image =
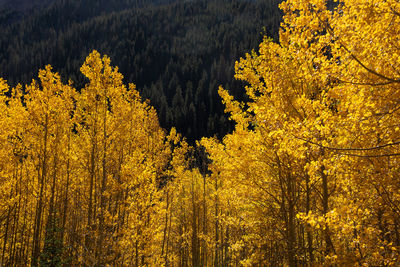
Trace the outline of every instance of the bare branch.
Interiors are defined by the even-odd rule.
[[[400,144],[400,141],[390,143],[377,146],[373,147],[363,148],[340,148],[330,147],[324,146],[313,141],[298,137],[295,136],[295,138],[306,142],[311,144],[316,145],[322,148],[330,150],[345,151],[367,151],[376,150]]]

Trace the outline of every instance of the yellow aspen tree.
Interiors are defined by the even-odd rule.
[[[31,213],[33,208],[34,200],[30,195],[33,184],[28,174],[32,167],[29,158],[29,145],[26,140],[24,130],[27,123],[27,112],[21,101],[22,93],[22,88],[19,84],[18,86],[10,90],[10,97],[6,98],[6,107],[4,111],[5,118],[7,123],[3,129],[4,136],[8,140],[1,147],[7,151],[3,160],[8,163],[2,166],[2,177],[6,183],[2,183],[2,195],[4,199],[4,205],[6,217],[2,230],[2,251],[1,262],[7,265],[18,264],[29,262],[31,250],[31,235],[26,235],[26,232],[30,233],[32,220]]]
[[[398,259],[398,220],[397,173],[396,165],[398,154],[397,125],[398,63],[398,14],[399,4],[395,1],[380,2],[362,1],[342,1],[329,8],[326,1],[285,1],[281,6],[285,13],[281,31],[279,46],[266,39],[260,46],[259,52],[250,54],[236,64],[236,77],[249,83],[246,90],[251,101],[245,104],[237,103],[224,89],[219,92],[237,125],[233,134],[226,136],[221,144],[213,140],[203,140],[213,161],[211,168],[226,180],[239,181],[242,186],[248,186],[248,192],[255,199],[256,190],[250,190],[249,186],[261,188],[258,204],[273,203],[278,212],[269,209],[263,216],[278,219],[270,227],[281,225],[285,227],[270,235],[281,241],[277,250],[286,255],[277,262],[295,266],[303,262],[310,263],[354,265],[393,265]],[[241,264],[256,264],[256,254],[247,252],[247,259]],[[264,261],[276,263],[275,259],[264,255]],[[264,251],[273,248],[261,243]],[[256,216],[254,205],[250,210]]]
[[[145,102],[142,102],[135,88],[131,86],[130,90],[127,94],[127,104],[123,109],[119,109],[119,118],[123,118],[125,126],[120,130],[122,145],[121,150],[124,160],[120,167],[120,176],[121,180],[119,185],[122,189],[124,197],[123,206],[124,225],[121,225],[121,237],[117,242],[121,252],[121,263],[128,265],[141,266],[148,264],[155,264],[160,260],[156,257],[160,254],[160,244],[158,244],[162,230],[161,217],[159,204],[161,196],[161,192],[159,188],[166,166],[168,158],[169,151],[164,142],[166,137],[164,132],[159,125],[157,116],[154,109]]]
[[[117,68],[110,66],[110,60],[107,56],[102,57],[95,51],[89,55],[81,69],[83,73],[89,80],[78,99],[76,116],[77,128],[77,156],[82,163],[79,172],[86,179],[82,180],[87,205],[79,208],[86,218],[86,228],[81,231],[83,241],[78,257],[79,261],[95,264],[105,263],[110,264],[121,264],[139,266],[154,264],[160,260],[153,255],[159,255],[161,247],[157,240],[161,234],[159,206],[161,191],[159,187],[166,170],[170,153],[165,132],[159,125],[156,112],[148,103],[142,101],[134,85],[125,86],[122,82],[122,77]]]
[[[307,148],[303,145],[304,141],[294,138],[292,133],[297,133],[302,130],[302,122],[317,116],[313,106],[317,109],[320,104],[311,103],[311,99],[320,97],[315,93],[318,89],[314,81],[303,78],[302,67],[307,63],[300,63],[292,60],[292,56],[285,47],[277,45],[266,39],[260,46],[260,55],[253,53],[236,64],[236,77],[250,83],[246,88],[247,93],[252,101],[247,104],[247,109],[244,104],[234,101],[227,91],[220,89],[220,94],[226,106],[226,110],[231,113],[231,119],[237,123],[234,133],[225,137],[222,146],[214,140],[203,141],[210,154],[213,161],[212,168],[218,168],[213,172],[222,175],[228,184],[241,184],[233,188],[246,188],[248,196],[242,198],[248,205],[252,218],[247,223],[252,225],[250,229],[255,230],[254,225],[265,223],[264,228],[269,230],[272,239],[281,241],[274,244],[260,238],[252,240],[260,243],[242,256],[242,264],[265,264],[270,261],[280,264],[286,263],[291,266],[295,266],[299,260],[299,249],[298,226],[296,220],[296,214],[301,208],[299,204],[302,200],[303,183],[306,177],[303,166],[307,163],[306,152]],[[271,218],[264,219],[255,213],[264,210]],[[280,250],[280,254],[272,252],[277,246]],[[264,256],[269,254],[274,256],[273,260]],[[258,251],[261,247],[268,252]],[[248,235],[256,237],[250,234],[244,234],[243,239]],[[309,102],[308,107],[303,104]],[[285,250],[280,249],[283,245]]]
[[[325,89],[333,107],[337,112],[333,114],[325,113],[322,127],[331,135],[323,140],[307,138],[308,143],[325,151],[331,155],[326,163],[329,167],[327,171],[335,174],[340,190],[340,194],[335,194],[333,200],[334,210],[324,218],[309,216],[309,222],[319,221],[323,225],[335,228],[336,255],[332,255],[332,261],[343,264],[391,265],[397,263],[399,256],[397,249],[399,244],[398,233],[398,197],[396,193],[398,186],[394,181],[398,175],[396,164],[398,156],[397,134],[398,108],[397,97],[399,90],[398,56],[399,30],[399,3],[395,1],[342,1],[333,8],[329,9],[324,1],[299,2],[288,1],[281,6],[287,14],[285,20],[287,24],[283,38],[288,43],[296,44],[299,55],[309,54],[308,58],[312,58],[318,76],[331,85]],[[305,37],[313,36],[310,41]]]
[[[0,168],[1,176],[0,184],[1,190],[1,214],[3,214],[1,221],[1,258],[0,260],[1,264],[12,264],[15,260],[12,254],[13,241],[13,219],[15,222],[16,216],[20,216],[15,211],[18,204],[19,196],[19,192],[16,192],[15,186],[18,182],[16,175],[18,168],[21,168],[19,161],[19,157],[24,155],[24,147],[21,141],[17,135],[15,125],[10,117],[13,114],[9,108],[14,102],[7,98],[5,94],[9,92],[9,88],[5,81],[1,79],[0,82],[0,93],[2,113],[0,119],[2,128],[0,140],[2,144],[0,148],[1,158]],[[12,90],[13,93],[19,91],[19,87]]]
[[[61,149],[65,133],[69,132],[71,127],[70,119],[73,106],[73,89],[68,85],[63,85],[58,74],[53,73],[50,66],[39,72],[39,82],[33,81],[31,85],[26,86],[24,95],[20,85],[9,91],[10,96],[5,98],[3,94],[6,89],[2,83],[2,102],[4,110],[2,123],[8,122],[2,131],[2,138],[7,138],[1,148],[7,148],[8,152],[3,159],[7,161],[7,165],[2,166],[3,179],[8,180],[10,192],[2,182],[2,194],[9,194],[9,204],[6,200],[4,204],[8,207],[2,240],[2,251],[1,262],[7,265],[21,265],[29,262],[33,265],[38,265],[43,247],[49,239],[50,231],[44,226],[49,225],[48,217],[55,218],[60,215],[55,211],[60,208],[57,198],[60,193],[64,155]],[[57,257],[61,257],[61,243],[58,252]],[[55,240],[59,236],[51,236]]]
[[[63,153],[61,149],[65,139],[72,127],[70,120],[73,107],[73,100],[74,90],[68,85],[63,85],[59,75],[51,71],[51,67],[47,66],[45,70],[41,70],[39,73],[40,84],[34,81],[32,84],[26,87],[25,103],[27,112],[27,120],[29,124],[25,126],[24,133],[27,145],[30,147],[30,159],[34,165],[37,172],[36,185],[32,188],[36,191],[32,192],[36,199],[32,241],[32,265],[38,265],[40,253],[45,241],[44,231],[46,222],[60,215],[55,213],[56,191],[57,183],[62,181],[61,177],[62,173]]]
[[[83,246],[84,262],[95,264],[99,264],[106,261],[106,258],[110,252],[108,247],[105,245],[112,234],[108,231],[110,225],[108,220],[109,214],[109,210],[106,204],[109,192],[109,181],[112,176],[109,166],[112,160],[111,157],[113,142],[112,134],[116,127],[115,122],[113,109],[116,102],[121,101],[123,92],[122,75],[118,73],[118,69],[110,66],[110,59],[106,57],[101,58],[98,52],[94,51],[87,58],[81,69],[82,73],[89,79],[89,83],[82,90],[77,102],[77,117],[80,154],[83,169],[81,173],[87,177],[85,181],[87,188],[88,201],[87,206],[87,226]]]
[[[63,263],[63,238],[61,234],[65,227],[66,213],[68,210],[69,199],[68,192],[70,184],[70,140],[73,127],[73,118],[72,116],[77,93],[73,87],[69,84],[65,85],[61,83],[59,75],[51,72],[51,68],[47,67],[46,70],[38,72],[43,92],[47,88],[52,88],[50,101],[52,105],[49,112],[53,121],[52,128],[50,135],[53,140],[49,146],[49,154],[51,158],[51,162],[49,167],[48,194],[48,208],[45,210],[47,217],[44,228],[44,244],[40,256],[40,265],[55,265]],[[34,98],[35,94],[31,93]]]
[[[48,66],[39,72],[39,81],[34,81],[23,90],[21,85],[10,90],[4,80],[0,80],[0,106],[4,112],[0,113],[0,140],[3,144],[0,148],[0,185],[1,193],[0,242],[1,264],[7,265],[72,265],[155,266],[175,262],[173,241],[174,217],[173,211],[175,194],[171,177],[179,177],[184,174],[188,177],[191,200],[185,204],[191,207],[191,220],[187,222],[192,228],[191,250],[196,252],[192,262],[199,265],[200,248],[199,244],[200,206],[198,202],[200,183],[204,179],[196,170],[188,172],[188,146],[173,129],[169,135],[160,127],[155,109],[146,101],[142,101],[134,85],[125,86],[122,82],[122,77],[117,68],[111,66],[109,58],[94,51],[87,58],[81,69],[90,82],[79,93],[69,84],[63,84],[59,75]],[[191,256],[188,248],[186,252],[187,264]]]
[[[210,206],[209,202],[205,204],[201,202],[210,200],[210,183],[204,184],[205,179],[198,169],[193,166],[193,159],[191,155],[193,148],[172,131],[168,138],[171,143],[172,157],[170,163],[170,170],[166,173],[170,176],[170,180],[165,186],[163,190],[164,194],[164,224],[163,229],[164,235],[162,244],[163,246],[161,257],[163,265],[182,266],[186,265],[195,266],[199,266],[208,260],[209,264],[212,264],[211,257],[206,252],[210,253],[214,248],[211,235],[214,236],[210,222],[206,225],[201,225],[204,223],[203,216],[209,217],[209,213],[204,212],[204,206]],[[202,198],[202,194],[207,195]]]

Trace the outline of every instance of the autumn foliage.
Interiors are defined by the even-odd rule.
[[[89,82],[78,92],[71,83],[63,84],[58,74],[49,67],[39,72],[39,80],[23,87],[9,88],[4,80],[0,80],[0,231],[0,265],[13,266],[216,266],[393,266],[400,262],[400,137],[400,2],[393,0],[383,1],[347,0],[333,3],[320,0],[301,1],[287,0],[280,5],[285,14],[278,43],[265,38],[257,52],[253,52],[236,63],[236,78],[247,82],[246,91],[249,101],[245,103],[238,102],[223,87],[218,90],[231,120],[236,123],[235,130],[221,139],[203,138],[195,149],[187,144],[173,128],[169,135],[159,126],[156,112],[146,101],[142,101],[134,85],[124,86],[119,70],[111,66],[109,58],[100,56],[96,51],[89,55],[81,69]]]

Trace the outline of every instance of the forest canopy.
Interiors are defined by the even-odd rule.
[[[147,101],[143,101],[134,84],[126,86],[117,67],[112,67],[110,58],[94,51],[88,56],[80,69],[87,81],[78,91],[71,82],[64,82],[50,65],[40,71],[38,80],[24,86],[9,87],[5,80],[0,80],[0,166],[0,265],[65,266],[291,266],[307,265],[338,266],[395,266],[400,260],[400,171],[399,167],[400,147],[400,72],[400,3],[395,0],[380,1],[344,0],[335,4],[322,0],[287,0],[280,5],[284,13],[279,35],[279,43],[265,36],[258,50],[247,54],[235,64],[235,78],[245,82],[246,97],[237,100],[223,85],[218,91],[230,119],[235,125],[234,131],[221,138],[201,138],[193,148],[173,127],[169,133],[159,125],[155,109]]]

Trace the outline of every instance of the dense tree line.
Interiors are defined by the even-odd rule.
[[[264,33],[276,39],[281,16],[278,7],[279,1],[260,0],[260,1],[225,0],[203,1],[151,1],[123,0],[105,1],[70,0],[66,1],[56,1],[46,9],[40,9],[25,18],[12,23],[4,24],[0,41],[0,75],[6,78],[10,84],[14,85],[18,82],[26,83],[36,76],[38,69],[49,63],[66,79],[71,79],[78,89],[86,82],[84,77],[77,71],[82,60],[94,49],[109,55],[124,74],[126,82],[135,82],[144,98],[148,98],[157,109],[162,126],[168,128],[174,126],[191,140],[216,134],[220,137],[233,126],[227,122],[216,89],[221,83],[237,95],[243,95],[242,84],[234,80],[233,75],[234,62],[247,51],[257,47]],[[10,14],[3,10],[3,17],[6,22]]]
[[[213,137],[202,138],[194,149],[174,128],[167,132],[160,127],[155,109],[141,98],[133,83],[126,86],[117,67],[112,66],[110,58],[93,50],[79,69],[88,81],[78,91],[71,82],[65,82],[49,65],[39,71],[39,78],[26,85],[9,86],[5,80],[0,79],[0,176],[0,265],[13,266],[213,266],[397,266],[400,260],[400,146],[400,52],[400,3],[396,0],[379,1],[345,0],[332,7],[324,0],[287,0],[280,5],[285,14],[278,43],[265,36],[258,50],[247,54],[235,64],[235,77],[246,82],[245,91],[247,98],[238,99],[222,86],[218,91],[229,117],[235,124],[234,130],[220,139]],[[179,97],[173,96],[173,101],[181,105]]]

